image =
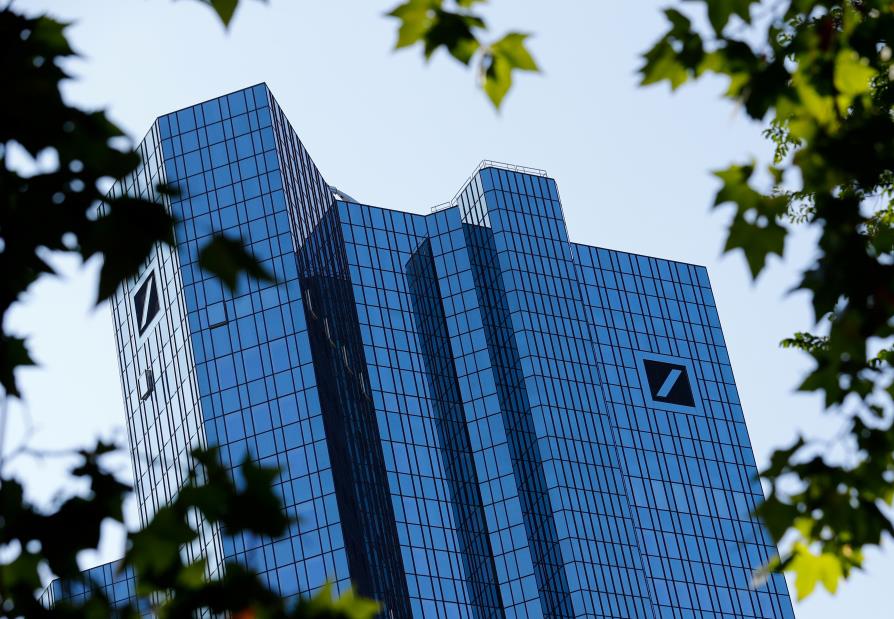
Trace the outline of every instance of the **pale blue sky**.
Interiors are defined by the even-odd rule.
[[[726,213],[709,210],[716,184],[707,171],[768,151],[757,125],[747,123],[741,112],[718,98],[723,84],[709,81],[671,96],[666,87],[639,89],[635,73],[640,55],[664,28],[659,10],[665,3],[495,0],[485,14],[497,28],[512,27],[537,33],[530,44],[544,75],[521,78],[497,115],[474,85],[474,76],[443,56],[425,66],[418,51],[392,53],[395,25],[382,16],[397,0],[251,3],[240,10],[228,35],[205,8],[193,2],[130,0],[76,2],[35,0],[26,4],[76,22],[69,35],[87,60],[70,66],[79,79],[66,89],[73,101],[106,108],[132,138],[141,139],[157,115],[266,80],[327,180],[365,203],[418,212],[451,198],[482,158],[544,168],[557,180],[570,232],[575,241],[707,265],[710,274],[758,462],[800,432],[831,434],[838,426],[821,412],[818,398],[792,393],[807,365],[799,353],[779,350],[778,340],[811,324],[805,296],[784,296],[813,249],[804,235],[790,243],[786,262],[776,262],[755,286],[741,256],[721,256]],[[97,266],[63,262],[66,280],[42,280],[9,319],[9,325],[32,336],[33,352],[43,367],[21,373],[26,403],[14,408],[11,446],[30,418],[35,446],[60,448],[86,444],[98,436],[124,436],[122,404],[108,307],[92,308]],[[894,581],[894,549],[885,556],[870,553],[867,575],[855,576],[834,599],[821,592],[795,609],[800,619],[882,615],[890,602],[886,585]],[[61,461],[20,458],[11,464],[25,477],[31,496],[44,500],[66,486]],[[85,566],[118,557],[122,552],[122,531],[109,526],[101,551],[84,557]]]

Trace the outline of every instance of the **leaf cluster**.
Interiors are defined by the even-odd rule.
[[[160,508],[142,529],[128,535],[128,551],[116,569],[133,571],[138,596],[151,607],[153,615],[162,618],[188,618],[203,614],[280,618],[368,619],[376,613],[379,605],[348,592],[335,600],[328,585],[312,598],[287,601],[269,588],[264,580],[238,563],[227,564],[220,577],[210,577],[208,566],[200,552],[191,560],[186,550],[200,540],[198,521],[229,536],[249,533],[267,539],[283,535],[291,523],[272,487],[278,471],[246,461],[238,468],[238,476],[221,464],[214,449],[192,451],[193,466],[183,487],[172,502]],[[78,552],[98,547],[101,525],[108,519],[123,522],[122,504],[130,489],[102,467],[101,458],[114,449],[111,445],[99,444],[95,449],[78,452],[82,461],[71,473],[89,483],[89,493],[68,499],[46,514],[25,499],[21,485],[14,479],[4,479],[0,488],[0,546],[20,549],[15,559],[0,565],[0,598],[4,615],[33,617],[140,616],[141,608],[137,600],[114,606],[96,583],[89,582],[77,565]],[[70,585],[81,582],[88,594],[81,599],[61,599],[51,608],[45,608],[39,600],[40,570],[45,565]]]
[[[483,41],[482,34],[487,28],[486,23],[474,10],[476,4],[483,4],[486,0],[456,0],[452,3],[441,0],[408,0],[391,10],[388,15],[399,20],[398,35],[395,48],[399,49],[420,44],[427,61],[439,48],[444,48],[454,59],[467,66],[476,63],[479,83],[493,105],[498,110],[513,83],[513,75],[516,71],[539,72],[539,68],[526,47],[527,33],[511,32],[492,42]]]
[[[45,566],[61,577],[75,579],[80,577],[76,556],[82,549],[98,547],[101,524],[108,519],[123,523],[122,503],[130,488],[118,480],[101,466],[99,458],[113,450],[112,446],[101,443],[91,450],[78,452],[82,463],[72,470],[72,475],[87,481],[90,485],[86,496],[75,496],[64,501],[51,513],[45,514],[26,501],[23,487],[16,479],[3,479],[0,488],[0,546],[10,551],[19,550],[15,558],[0,565],[0,608],[5,616],[42,616],[47,613],[34,594],[41,588],[40,567]],[[108,602],[100,599],[84,607],[94,614],[108,608]]]
[[[48,16],[29,17],[8,6],[0,10],[0,51],[4,59],[4,80],[13,96],[7,96],[0,120],[0,274],[0,322],[4,324],[0,337],[0,385],[7,394],[19,396],[14,369],[32,364],[25,339],[7,330],[3,319],[9,309],[40,276],[55,273],[46,256],[53,251],[75,253],[85,261],[97,255],[102,258],[97,303],[109,298],[125,280],[136,275],[156,244],[173,243],[173,221],[165,200],[178,189],[161,185],[143,195],[106,194],[111,182],[137,173],[142,162],[138,150],[121,145],[125,135],[101,110],[87,111],[66,102],[60,88],[69,77],[62,65],[77,56],[66,38],[67,25]],[[270,278],[240,242],[214,237],[201,255],[201,266],[231,285],[243,270],[253,277]],[[223,3],[216,3],[222,19],[227,21]]]

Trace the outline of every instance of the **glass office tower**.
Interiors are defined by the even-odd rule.
[[[484,161],[453,200],[426,215],[362,205],[325,182],[265,85],[259,85],[160,117],[142,144],[144,166],[114,190],[149,195],[158,181],[178,185],[181,195],[168,203],[177,220],[175,248],[158,246],[138,277],[116,294],[113,309],[138,500],[143,521],[176,493],[188,468],[191,445],[217,445],[225,464],[235,468],[246,456],[282,470],[276,488],[295,525],[283,539],[229,538],[207,525],[192,552],[207,557],[212,578],[227,561],[243,561],[286,596],[311,593],[329,579],[341,591],[351,584],[383,603],[386,617],[528,617],[761,618],[794,617],[785,582],[779,575],[755,589],[751,573],[775,552],[771,539],[749,513],[763,496],[707,273],[703,267],[576,244],[568,236],[556,183],[542,171]],[[243,280],[232,295],[196,264],[199,248],[217,231],[240,238],[277,278],[274,283]],[[123,599],[133,590],[132,575],[96,567],[97,581]],[[47,594],[53,599],[80,593],[57,581]]]

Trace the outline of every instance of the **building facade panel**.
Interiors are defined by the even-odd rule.
[[[112,302],[141,521],[173,498],[185,478],[192,446],[214,446],[235,477],[245,459],[280,469],[275,488],[294,523],[280,540],[234,535],[202,524],[202,538],[189,552],[209,559],[209,577],[216,576],[229,560],[248,565],[284,596],[308,595],[330,580],[340,592],[351,585],[382,602],[384,617],[793,618],[785,582],[778,576],[756,589],[751,573],[776,552],[765,531],[750,515],[762,493],[707,273],[700,267],[571,243],[555,182],[543,172],[484,161],[449,206],[421,216],[364,205],[327,184],[266,86],[258,85],[160,117],[141,146],[145,165],[113,190],[152,196],[155,183],[168,182],[180,190],[166,202],[177,221],[174,247],[161,246]],[[201,249],[216,233],[240,239],[274,277],[270,282],[240,277],[231,290],[199,266]],[[118,599],[133,595],[133,575],[102,565],[89,573]],[[46,603],[85,591],[57,581],[45,593]]]
[[[523,488],[527,483],[524,475],[517,477],[519,462],[513,458],[513,443],[518,441],[511,431],[512,420],[518,408],[506,408],[507,398],[500,379],[499,361],[491,347],[487,302],[477,285],[474,249],[469,246],[459,206],[429,215],[429,228],[434,261],[445,312],[445,316],[473,457],[488,539],[490,543],[503,611],[511,617],[544,616],[544,605],[539,594],[537,577],[524,508]]]
[[[41,600],[45,607],[50,607],[57,603],[66,602],[74,604],[79,604],[86,600],[88,596],[99,594],[105,597],[109,602],[112,608],[120,608],[136,600],[136,582],[132,570],[123,566],[120,562],[115,561],[91,568],[82,572],[84,582],[68,582],[60,580],[53,581],[42,593]],[[144,600],[140,600],[137,607],[141,613],[146,614],[150,613],[150,605]]]
[[[322,202],[332,197],[320,192],[323,182],[315,168],[305,171],[291,160],[288,171],[282,164],[291,130],[279,124],[275,105],[266,87],[260,85],[175,112],[159,119],[168,182],[180,189],[170,204],[178,223],[175,231],[201,403],[200,408],[207,444],[218,448],[222,462],[236,474],[245,458],[281,470],[276,489],[289,515],[297,520],[284,537],[273,541],[243,534],[222,536],[223,561],[237,560],[260,572],[271,586],[286,596],[314,591],[330,579],[340,591],[350,585],[348,563],[302,293],[293,217],[295,201],[323,210]],[[216,233],[246,240],[247,248],[276,279],[272,283],[241,277],[232,292],[199,266],[199,250]],[[291,182],[286,190],[282,180],[297,167],[317,184]]]
[[[184,482],[193,464],[190,452],[193,447],[206,445],[203,417],[201,413],[200,385],[190,328],[179,253],[176,248],[161,243],[152,250],[139,275],[128,280],[112,298],[111,303],[129,441],[134,473],[134,486],[141,524],[147,522],[158,509],[170,501]],[[157,185],[169,183],[161,133],[157,121],[139,147],[143,163],[135,172],[115,185],[111,193],[157,200],[171,207],[166,197],[157,192]],[[190,558],[204,557],[207,561],[209,576],[215,576],[220,565],[221,549],[218,531],[204,523],[199,523],[200,540],[187,552]]]
[[[611,409],[642,554],[660,616],[739,617],[793,617],[784,578],[775,574],[764,588],[753,587],[753,568],[766,562],[775,552],[771,539],[750,514],[763,495],[718,316],[706,270],[696,266],[608,250],[576,245],[575,249],[605,376],[604,390]],[[665,382],[687,383],[693,397],[681,391],[674,402],[670,385],[660,394]],[[646,369],[650,363],[667,373],[650,382]]]
[[[509,430],[524,487],[526,522],[532,542],[541,593],[550,616],[649,616],[649,603],[615,453],[608,413],[602,399],[594,348],[555,184],[550,178],[485,167],[459,198],[479,273],[480,288],[489,300],[492,347],[501,359],[501,383],[506,386],[505,410],[516,410]]]
[[[408,272],[413,253],[425,239],[425,217],[340,202],[342,227],[366,363],[370,376],[371,400],[382,446],[408,592],[414,612],[420,616],[469,616],[470,599],[456,512],[452,507],[456,485],[464,480],[452,477],[448,465],[454,454],[444,452],[451,447],[444,440],[444,420],[438,417],[432,376],[427,370]]]

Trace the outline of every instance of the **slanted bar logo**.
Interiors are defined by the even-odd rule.
[[[133,296],[134,309],[137,322],[137,330],[140,337],[144,334],[160,311],[159,293],[157,284],[155,271],[151,271],[149,275],[139,287]]]
[[[686,365],[677,364],[650,359],[642,359],[643,367],[645,371],[652,400],[656,402],[688,407],[694,407],[695,404]]]

